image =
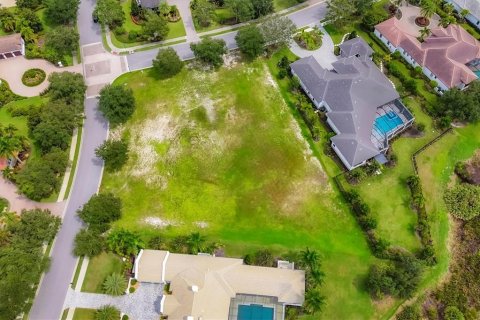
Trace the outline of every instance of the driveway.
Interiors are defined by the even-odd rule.
[[[179,11],[185,28],[186,34],[186,38],[187,42],[194,42],[200,40],[195,29],[193,20],[190,8],[190,0],[168,0],[168,4],[172,5],[176,5]]]
[[[301,58],[305,57],[312,56],[317,60],[322,67],[329,70],[333,69],[332,63],[338,60],[334,53],[334,44],[331,38],[324,28],[319,24],[314,24],[320,29],[323,34],[322,39],[322,46],[318,49],[313,51],[304,49],[299,46],[295,41],[292,41],[290,47],[291,51],[296,55]]]
[[[123,313],[128,315],[130,319],[141,320],[156,320],[160,318],[160,304],[163,293],[163,284],[144,283],[140,283],[139,287],[134,293],[120,296],[112,296],[104,294],[87,293],[83,292],[77,292],[72,289],[69,289],[65,303],[65,308],[77,308],[98,309],[103,306],[108,305],[112,305],[118,308]]]
[[[37,208],[42,209],[47,209],[51,211],[55,215],[61,217],[65,206],[65,201],[60,202],[44,203],[36,202],[29,199],[17,193],[17,189],[16,185],[7,180],[0,176],[0,197],[7,199],[9,202],[9,211],[14,212],[20,213],[24,209],[28,210]]]
[[[54,72],[60,72],[67,71],[71,72],[82,73],[82,65],[60,68],[45,60],[41,59],[37,59],[29,60],[22,56],[13,58],[0,60],[0,78],[1,78],[7,81],[12,91],[17,94],[26,97],[30,97],[37,96],[48,87],[48,75]],[[47,76],[47,79],[39,85],[34,87],[30,87],[23,85],[21,78],[25,71],[34,68],[39,68],[46,72]]]

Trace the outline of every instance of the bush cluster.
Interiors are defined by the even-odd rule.
[[[407,178],[407,184],[411,192],[412,200],[412,204],[418,215],[418,220],[416,230],[420,238],[422,244],[422,248],[419,254],[419,258],[423,260],[430,265],[434,265],[437,261],[436,259],[431,232],[430,224],[428,222],[428,217],[425,205],[425,200],[423,195],[421,183],[419,177],[414,175]]]
[[[45,80],[46,76],[46,72],[40,69],[34,68],[35,69],[30,69],[26,71],[25,72],[22,76],[22,83],[27,86],[31,87],[36,86],[40,84]]]

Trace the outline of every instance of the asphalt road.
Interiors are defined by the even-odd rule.
[[[61,228],[57,236],[51,255],[52,262],[49,270],[45,275],[29,315],[29,320],[59,320],[63,310],[64,301],[75,269],[77,259],[72,253],[74,237],[82,226],[82,221],[76,216],[76,211],[96,193],[101,179],[103,165],[102,161],[95,156],[94,150],[107,138],[108,124],[97,109],[97,99],[91,98],[85,101],[85,117],[82,141],[76,176],[71,191],[71,195],[65,210]],[[95,0],[82,0],[79,10],[78,23],[81,45],[101,42],[101,31],[98,25],[92,22],[92,12],[95,5]]]
[[[302,10],[297,11],[290,14],[288,16],[299,28],[313,23],[317,23],[325,17],[327,10],[326,3],[321,3]],[[152,66],[152,61],[156,56],[159,49],[154,49],[146,51],[141,51],[127,56],[127,59],[130,71],[144,69]],[[183,43],[171,46],[177,53],[182,60],[186,60],[193,59],[193,52],[191,51],[189,43]],[[219,38],[225,40],[228,48],[233,49],[237,48],[235,40],[236,32],[232,32],[212,37],[214,38]]]

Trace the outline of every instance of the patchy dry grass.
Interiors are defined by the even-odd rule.
[[[226,253],[231,256],[240,256],[255,249],[269,248],[276,253],[308,247],[318,249],[324,260],[324,270],[327,275],[324,288],[328,301],[324,314],[325,319],[370,318],[376,313],[369,297],[361,287],[362,280],[373,259],[360,230],[305,140],[299,127],[279,92],[264,62],[260,60],[253,63],[236,62],[216,72],[189,68],[169,80],[155,80],[148,71],[126,74],[115,82],[133,88],[138,102],[137,109],[130,122],[113,134],[130,140],[131,156],[125,168],[117,173],[105,173],[102,189],[120,195],[124,204],[124,215],[116,225],[139,231],[146,238],[160,232],[168,237],[199,230],[211,239],[224,245]]]

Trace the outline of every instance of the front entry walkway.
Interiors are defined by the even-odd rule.
[[[104,294],[87,293],[83,292],[77,292],[72,289],[69,289],[64,308],[75,308],[98,309],[106,305],[112,305],[119,309],[122,313],[128,315],[130,319],[139,320],[157,320],[160,316],[160,304],[163,294],[163,284],[141,283],[138,288],[134,293],[120,296],[112,296]]]
[[[324,28],[319,24],[313,24],[312,27],[315,26],[319,27],[319,28],[323,34],[322,39],[322,46],[318,49],[312,51],[301,48],[296,42],[292,40],[290,47],[291,51],[296,55],[301,58],[312,56],[315,58],[322,67],[328,70],[332,70],[333,68],[332,63],[339,59],[334,55],[334,44],[331,38]]]

